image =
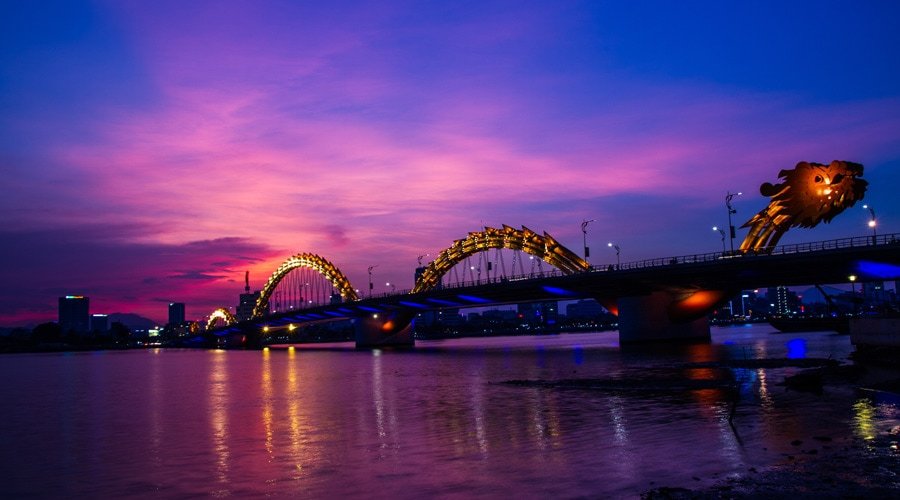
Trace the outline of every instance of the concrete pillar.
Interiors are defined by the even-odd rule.
[[[392,347],[414,347],[413,324],[414,313],[400,311],[387,313],[373,313],[354,320],[355,326],[356,348]]]
[[[680,297],[668,292],[660,291],[645,296],[623,297],[618,299],[618,310],[619,336],[620,344],[641,342],[668,341],[710,342],[710,331],[707,318],[703,315],[697,319],[689,320],[672,319],[680,316],[673,314],[673,303],[677,302]]]

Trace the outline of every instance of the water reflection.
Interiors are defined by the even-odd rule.
[[[163,395],[164,388],[163,381],[161,349],[150,349],[148,375],[146,380],[148,384],[147,391],[149,395],[148,401],[149,405],[147,413],[150,420],[149,427],[149,454],[152,465],[155,470],[159,470],[162,465],[162,442],[164,430],[163,419],[164,400]]]
[[[799,359],[806,358],[806,340],[802,338],[798,338],[790,340],[786,343],[787,353],[787,357],[791,359]]]
[[[261,375],[262,415],[261,415],[265,436],[265,448],[270,462],[275,459],[274,450],[274,393],[272,377],[272,352],[266,347],[262,352]]]
[[[295,349],[292,347],[287,349],[287,381],[284,398],[287,402],[287,418],[289,429],[290,454],[295,465],[295,469],[292,479],[300,479],[307,457],[305,447],[306,438],[305,434],[306,428],[301,407],[302,397],[302,389],[298,372],[298,366],[300,359]]]
[[[867,398],[863,398],[856,401],[853,405],[853,417],[854,431],[858,437],[868,441],[875,439],[877,430],[875,423],[876,409],[871,400]]]
[[[208,410],[218,482],[224,484],[229,483],[229,460],[230,456],[228,443],[229,431],[229,382],[227,352],[223,350],[211,350],[210,354],[212,359],[209,370],[209,389]]]
[[[471,405],[474,415],[474,432],[479,454],[483,460],[487,458],[489,449],[487,439],[485,407],[484,394],[484,385],[481,381],[473,379],[473,383],[470,386],[470,392],[472,396]]]
[[[10,497],[51,497],[63,490],[80,497],[159,496],[183,498],[216,495],[311,497],[486,497],[504,494],[528,497],[635,497],[655,484],[690,488],[698,484],[692,478],[723,477],[781,461],[799,449],[790,442],[801,439],[805,450],[815,445],[812,436],[852,436],[869,441],[897,425],[897,406],[838,392],[819,396],[789,392],[778,386],[789,369],[731,369],[740,399],[734,421],[743,447],[729,424],[730,394],[722,389],[642,391],[504,385],[508,380],[658,380],[674,376],[694,382],[728,380],[729,369],[688,365],[767,353],[780,358],[790,349],[784,336],[754,335],[735,328],[731,343],[633,353],[610,347],[608,338],[589,335],[518,338],[447,342],[443,351],[276,350],[259,352],[187,351],[130,352],[103,356],[33,356],[18,364],[16,357],[5,358],[0,373],[8,379],[34,381],[31,391],[10,383],[0,386],[4,400],[29,402],[4,408],[9,429],[27,429],[40,414],[41,432],[7,432],[0,454],[3,477],[27,477],[6,482]],[[840,351],[843,338],[805,336],[804,354],[814,358]],[[13,460],[23,450],[41,460]],[[41,479],[47,470],[60,471],[60,478]],[[113,404],[116,397],[131,398],[132,404]],[[72,418],[58,419],[61,410]]]

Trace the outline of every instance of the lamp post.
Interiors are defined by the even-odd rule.
[[[858,276],[854,275],[847,276],[851,284],[852,293],[851,296],[851,300],[853,304],[853,314],[855,315],[857,312],[857,304],[855,288],[855,282]]]
[[[728,213],[728,217],[730,240],[730,248],[732,253],[734,253],[734,238],[736,237],[736,233],[735,228],[732,221],[732,215],[737,213],[732,204],[733,197],[742,195],[742,192],[732,193],[729,191],[726,195],[725,200]]]
[[[583,238],[584,258],[586,262],[589,257],[589,248],[587,245],[586,241],[587,227],[589,223],[594,221],[594,219],[588,220],[585,219],[581,224],[581,229],[583,233]]]
[[[373,265],[368,267],[369,289],[369,298],[373,297],[372,296],[373,290],[373,282],[372,278],[373,270],[379,265]]]
[[[870,214],[870,219],[868,222],[868,227],[872,228],[873,234],[872,239],[873,245],[877,244],[877,238],[876,225],[877,227],[876,217],[874,209],[870,206],[866,204],[867,205],[863,205],[863,208],[868,210]]]
[[[718,232],[719,234],[720,232],[723,249],[723,256],[727,253],[725,241],[726,235],[725,231],[721,229],[716,226],[713,226],[712,230]]]
[[[386,282],[386,286],[391,288],[391,293],[393,294],[395,293],[396,285],[389,282]]]
[[[616,269],[618,270],[620,267],[620,248],[618,244],[615,244],[611,242],[607,244],[609,248],[614,248],[616,252],[617,264]]]

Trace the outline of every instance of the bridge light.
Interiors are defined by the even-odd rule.
[[[263,332],[267,332],[269,331],[269,327],[268,326],[264,326],[262,329]]]

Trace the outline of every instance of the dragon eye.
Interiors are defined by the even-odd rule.
[[[816,175],[814,179],[814,180],[816,183],[820,183],[823,181],[823,177],[819,175]]]

